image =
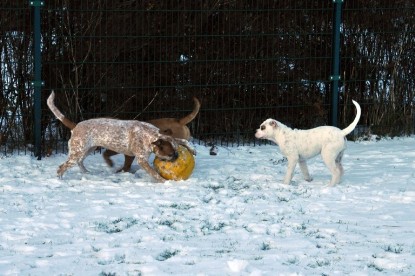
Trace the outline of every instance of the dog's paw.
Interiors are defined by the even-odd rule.
[[[193,148],[188,148],[189,152],[193,155],[196,156],[197,153],[195,149]]]

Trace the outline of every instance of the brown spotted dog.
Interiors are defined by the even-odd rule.
[[[132,120],[122,120],[103,118],[84,120],[77,124],[72,130],[72,134],[68,144],[69,151],[67,161],[60,166],[57,172],[61,178],[65,171],[77,163],[82,172],[86,172],[83,162],[87,155],[97,147],[103,147],[123,154],[127,156],[134,156],[137,160],[138,164],[148,173],[160,182],[166,181],[148,164],[148,159],[151,153],[164,160],[173,160],[178,157],[177,148],[179,144],[186,146],[194,155],[195,153],[186,139],[176,139],[170,136],[164,135],[159,133],[159,129],[148,123]],[[53,91],[47,101],[48,106],[56,117],[63,123],[75,125],[60,112],[53,103],[55,95]]]
[[[165,118],[155,119],[147,121],[149,123],[157,127],[160,133],[166,135],[172,136],[174,138],[184,139],[189,140],[191,137],[191,132],[187,126],[197,115],[199,111],[200,107],[200,103],[198,99],[194,97],[193,99],[194,103],[194,107],[192,112],[186,116],[180,119],[174,118]],[[134,156],[125,155],[125,159],[123,167],[117,170],[118,173],[122,171],[126,172],[130,171],[134,158]],[[103,153],[103,157],[106,163],[111,167],[113,167],[113,162],[110,157],[119,153],[108,149]]]
[[[158,128],[160,133],[166,135],[172,136],[174,138],[184,139],[189,140],[191,136],[190,130],[187,126],[197,115],[200,109],[200,103],[198,99],[194,97],[194,108],[192,112],[186,116],[180,119],[172,118],[166,118],[156,119],[147,121]],[[123,155],[125,158],[123,167],[117,170],[117,173],[122,171],[126,172],[130,171],[134,158],[134,156]],[[65,117],[58,110],[59,114],[58,115],[54,113],[57,118],[68,128],[71,130],[75,129],[76,124]],[[108,149],[106,149],[103,154],[103,157],[106,163],[112,168],[114,164],[110,157],[114,155],[118,154],[118,152]],[[48,106],[52,111],[58,109],[54,104],[54,94],[52,99],[47,101]]]

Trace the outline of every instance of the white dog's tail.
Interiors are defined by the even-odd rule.
[[[76,124],[65,117],[58,109],[54,104],[54,102],[55,94],[53,90],[52,92],[48,98],[47,100],[47,104],[49,108],[56,117],[58,119],[68,128],[71,130],[74,128],[75,128]]]
[[[356,101],[352,100],[352,101],[355,106],[357,110],[357,113],[355,118],[353,122],[346,128],[342,130],[343,135],[345,136],[352,132],[354,130],[360,119],[361,114],[361,110],[360,106]]]

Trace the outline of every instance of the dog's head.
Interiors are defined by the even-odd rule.
[[[178,157],[178,145],[176,141],[172,138],[167,136],[161,136],[163,137],[159,137],[156,141],[152,142],[153,148],[153,153],[159,158],[163,160],[172,161],[176,160]]]
[[[259,139],[273,139],[273,138],[275,135],[275,133],[278,128],[278,123],[276,120],[272,119],[267,119],[261,124],[259,129],[256,130],[255,137]]]

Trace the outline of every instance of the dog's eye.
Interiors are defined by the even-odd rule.
[[[265,130],[266,127],[263,125],[259,128],[262,130]]]

